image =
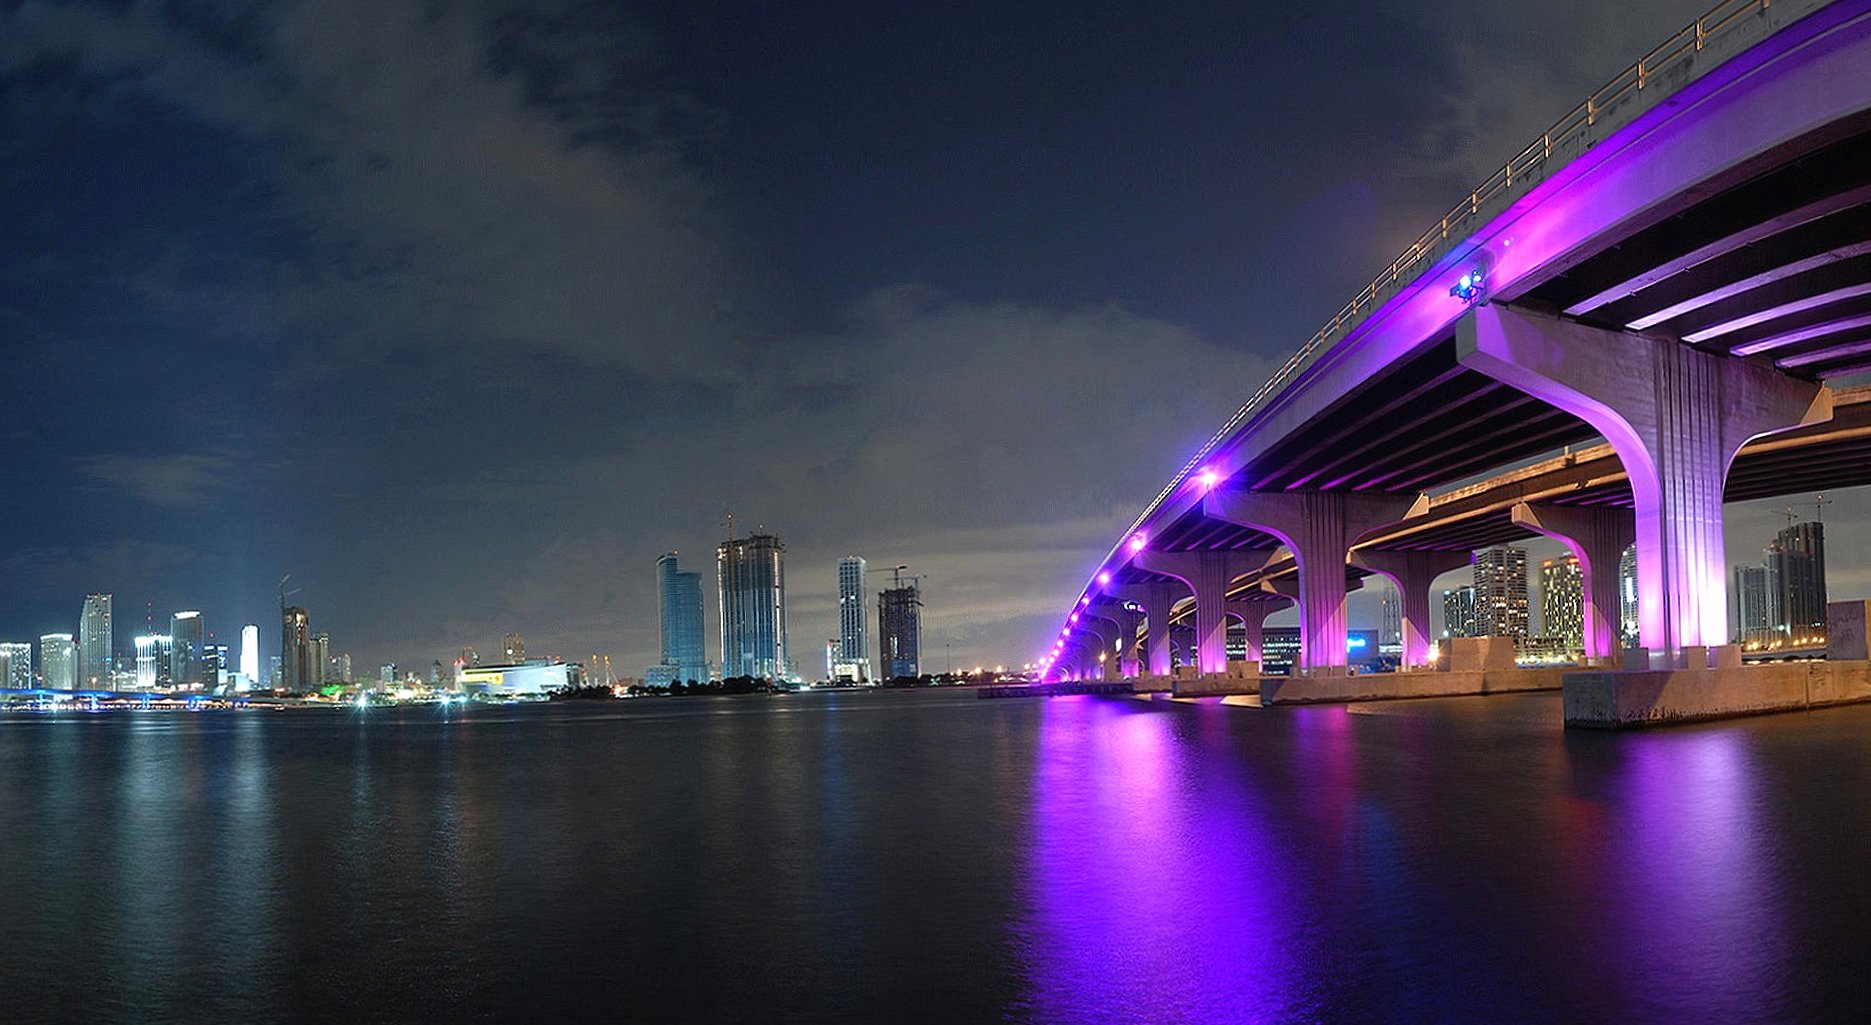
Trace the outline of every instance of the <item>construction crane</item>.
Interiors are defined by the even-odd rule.
[[[302,588],[287,589],[286,585],[290,578],[289,574],[282,577],[279,582],[279,607],[282,617],[287,607],[287,597],[302,592]]]

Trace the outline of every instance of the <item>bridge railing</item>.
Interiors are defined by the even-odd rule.
[[[1240,425],[1327,348],[1329,342],[1343,335],[1391,289],[1409,280],[1405,275],[1445,252],[1452,234],[1459,241],[1486,207],[1492,217],[1492,201],[1520,185],[1558,154],[1569,160],[1573,146],[1592,132],[1602,114],[1632,94],[1650,88],[1656,78],[1700,52],[1710,42],[1770,7],[1772,0],[1724,0],[1619,73],[1561,118],[1475,188],[1396,258],[1294,353],[1200,449],[1155,497],[1123,536],[1130,537]]]

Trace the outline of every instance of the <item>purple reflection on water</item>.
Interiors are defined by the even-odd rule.
[[[1263,814],[1262,797],[1227,764],[1188,758],[1190,718],[1123,704],[1080,698],[1048,701],[1039,729],[1033,835],[1024,882],[1029,915],[1016,926],[1016,943],[1031,989],[1016,1018],[1044,1022],[1176,1021],[1181,1022],[1280,1022],[1306,1017],[1302,967],[1314,945],[1304,932],[1297,890],[1272,883],[1269,868],[1290,858]]]

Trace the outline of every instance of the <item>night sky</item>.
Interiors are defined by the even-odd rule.
[[[835,559],[850,552],[926,574],[925,668],[1019,662],[1038,649],[1098,558],[1186,456],[1371,274],[1518,145],[1705,6],[1705,0],[1371,4],[412,3],[0,3],[0,436],[4,436],[0,640],[74,630],[85,591],[114,591],[120,648],[153,609],[200,608],[224,642],[252,619],[274,645],[276,581],[289,572],[314,625],[366,670],[390,659],[413,669],[519,630],[531,654],[610,655],[623,676],[657,659],[653,560],[671,548],[703,576],[714,637],[712,550],[730,509],[740,530],[763,524],[787,542],[791,648],[808,677],[835,631]],[[1866,522],[1871,500],[1850,493],[1833,506],[1834,591],[1863,593],[1871,575],[1840,534]],[[1786,501],[1730,511],[1730,550],[1753,559]]]

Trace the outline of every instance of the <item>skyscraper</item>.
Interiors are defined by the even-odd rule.
[[[1561,641],[1569,651],[1583,651],[1583,585],[1582,572],[1576,556],[1567,555],[1561,558],[1543,560],[1541,568],[1542,588],[1542,611],[1541,634],[1547,639]]]
[[[853,554],[840,559],[838,566],[839,633],[836,656],[829,670],[833,679],[848,679],[854,682],[869,682],[870,676],[866,616],[866,560]]]
[[[1402,630],[1400,596],[1394,585],[1386,585],[1382,600],[1379,640],[1380,649],[1395,652],[1402,650]]]
[[[1530,607],[1527,592],[1526,550],[1509,546],[1498,546],[1474,552],[1473,565],[1477,635],[1482,636],[1507,636],[1524,639],[1528,633]]]
[[[241,633],[240,652],[240,673],[247,679],[249,686],[263,686],[260,676],[259,627],[251,623],[243,626]]]
[[[73,690],[78,688],[76,644],[71,633],[41,635],[40,641],[40,658],[42,683],[45,688],[58,690]]]
[[[197,689],[205,683],[203,668],[203,651],[205,639],[203,622],[199,611],[178,611],[171,616],[171,681],[178,689]]]
[[[32,647],[29,642],[0,642],[0,685],[10,689],[29,689],[33,688]]]
[[[705,638],[700,573],[679,571],[677,552],[668,552],[657,559],[659,623],[659,673],[646,673],[646,678],[655,675],[667,681],[707,682],[710,676],[705,653]]]
[[[742,539],[729,538],[717,547],[717,561],[722,647],[722,673],[724,677],[746,676],[770,679],[784,679],[788,673],[784,564],[784,546],[776,535],[758,533]]]
[[[879,593],[880,664],[883,680],[920,676],[920,598],[918,577],[898,579],[893,587]]]
[[[203,685],[211,690],[218,688],[224,683],[224,674],[231,671],[229,667],[229,655],[227,646],[209,643],[203,646],[201,669]]]
[[[306,692],[309,684],[308,664],[310,655],[309,616],[303,607],[292,606],[282,609],[281,666],[279,688],[289,692]]]
[[[1757,647],[1769,645],[1780,636],[1779,593],[1767,566],[1734,566],[1734,639],[1740,643]]]
[[[166,635],[140,635],[133,639],[134,650],[136,686],[138,690],[165,690],[171,686],[171,638]]]
[[[112,596],[108,593],[88,594],[84,601],[80,625],[78,651],[78,675],[86,688],[110,688],[113,666]]]
[[[503,638],[503,651],[504,661],[510,665],[519,665],[525,661],[525,646],[523,636],[518,633],[506,633]]]
[[[1636,648],[1639,637],[1639,607],[1636,548],[1634,544],[1626,547],[1619,560],[1619,618],[1620,642],[1623,647]]]
[[[331,674],[331,648],[329,634],[324,631],[311,635],[308,647],[307,670],[308,689],[315,690],[323,688]]]
[[[1772,573],[1777,576],[1779,596],[1779,628],[1790,638],[1809,638],[1823,636],[1826,630],[1827,602],[1823,524],[1819,522],[1790,523],[1778,533],[1774,542],[1765,551],[1765,562]]]
[[[1477,636],[1475,589],[1471,586],[1464,586],[1443,591],[1443,608],[1444,636],[1452,638]]]

